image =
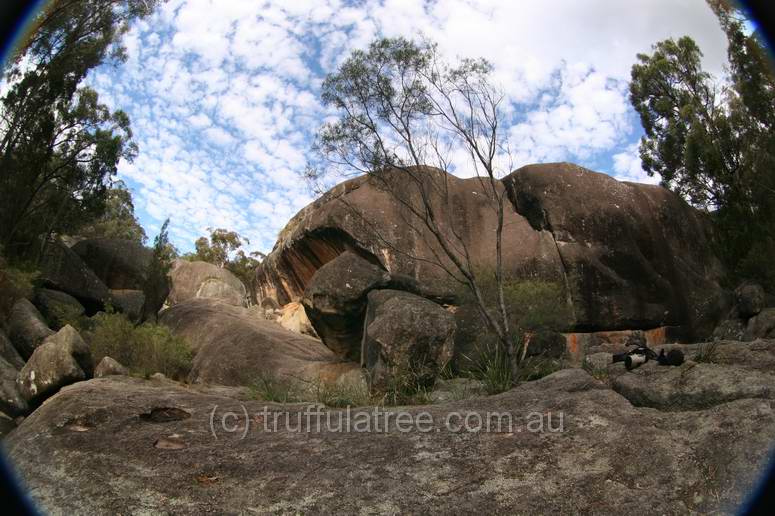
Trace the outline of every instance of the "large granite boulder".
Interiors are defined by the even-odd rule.
[[[42,259],[40,281],[48,288],[64,292],[74,297],[85,307],[87,315],[91,315],[103,309],[110,300],[110,294],[107,287],[84,262],[75,252],[58,239],[52,239],[47,243]]]
[[[26,359],[30,357],[34,351],[43,341],[47,337],[54,334],[47,324],[43,317],[31,302],[23,298],[15,302],[11,311],[8,324],[8,335],[12,343],[21,356]]]
[[[93,238],[79,241],[71,248],[101,280],[110,289],[127,290],[139,290],[143,288],[147,275],[147,271],[152,255],[152,251],[136,241],[112,238]]]
[[[726,310],[725,297],[719,283],[722,271],[719,260],[713,255],[708,226],[700,214],[676,195],[659,186],[620,182],[607,175],[594,172],[572,164],[526,165],[503,179],[515,209],[524,216],[536,231],[550,231],[563,265],[563,277],[575,310],[576,326],[591,329],[647,329],[659,326],[687,326],[689,337],[709,336]]]
[[[49,289],[42,288],[35,291],[34,303],[41,313],[51,326],[52,328],[57,329],[76,319],[85,313],[85,309],[79,301],[67,293]]]
[[[574,311],[576,331],[647,329],[663,326],[685,326],[687,338],[709,335],[727,308],[719,279],[723,271],[708,242],[707,225],[701,215],[672,193],[662,187],[627,183],[566,163],[524,166],[496,185],[507,190],[511,202],[505,213],[503,240],[504,271],[512,278],[539,278],[565,287]],[[347,250],[354,250],[393,274],[409,275],[427,285],[449,284],[449,262],[431,234],[392,196],[379,188],[372,177],[360,177],[341,184],[299,212],[283,229],[274,248],[258,268],[256,278],[259,297],[272,297],[283,303],[299,300],[318,269]],[[444,187],[430,190],[445,239],[468,249],[472,265],[484,270],[495,268],[495,214],[482,192],[480,180],[447,176],[438,181],[441,171],[424,167],[421,176]],[[411,180],[404,187],[411,190]]]
[[[39,403],[66,385],[89,378],[93,375],[93,365],[92,358],[89,348],[74,328],[67,325],[54,335],[47,338],[34,352],[20,372],[17,380],[22,397],[31,404]]]
[[[320,407],[275,404],[239,398],[223,391],[204,392],[172,383],[115,376],[69,385],[24,420],[4,441],[6,452],[42,512],[53,514],[281,513],[438,514],[682,514],[736,514],[768,468],[775,435],[775,412],[772,399],[742,399],[691,412],[668,412],[636,406],[580,369],[567,369],[496,396],[391,410],[388,426],[381,416],[379,431],[341,431],[365,419],[373,421],[374,408],[324,411],[318,427],[314,414]],[[502,427],[492,422],[490,431],[458,431],[444,424],[452,413],[452,423],[462,425],[466,417],[473,429],[496,413]],[[403,424],[408,419],[431,422],[421,428]],[[309,426],[305,414],[313,414]]]
[[[382,389],[394,382],[403,382],[405,375],[410,376],[412,382],[425,387],[432,386],[440,370],[453,358],[455,331],[455,317],[436,303],[410,293],[393,290],[375,290],[368,293],[368,305],[362,341],[361,363],[367,368],[372,385]]]
[[[208,383],[224,385],[251,385],[263,378],[270,377],[292,381],[299,380],[329,382],[357,368],[357,364],[342,361],[317,339],[289,331],[274,322],[257,317],[249,309],[210,299],[194,299],[171,307],[161,312],[159,321],[170,328],[174,334],[184,337],[194,353],[193,366],[189,376],[190,383]]]
[[[352,252],[346,251],[320,268],[311,279],[305,291],[302,301],[305,311],[317,333],[326,345],[338,355],[355,360],[359,359],[363,328],[363,324],[368,294],[372,289],[388,287],[390,280],[390,274],[382,268],[371,263]]]
[[[244,284],[233,274],[225,269],[203,261],[188,261],[179,259],[174,261],[169,274],[171,286],[167,301],[167,305],[172,306],[190,300],[199,298],[216,299],[235,306],[244,306],[246,302],[246,290]]]

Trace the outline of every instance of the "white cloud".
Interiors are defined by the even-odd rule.
[[[627,181],[640,183],[659,184],[661,179],[659,175],[649,176],[642,168],[638,150],[638,143],[633,143],[627,147],[624,151],[613,155],[613,165],[614,177],[621,181]]]
[[[538,161],[572,160],[628,180],[657,182],[641,171],[635,142],[639,130],[627,98],[627,78],[637,52],[647,52],[656,40],[690,34],[704,51],[706,67],[717,74],[722,71],[725,49],[723,36],[704,0],[546,0],[542,2],[505,2],[501,0],[367,0],[354,6],[342,0],[313,0],[257,3],[249,0],[170,0],[151,18],[136,25],[125,39],[130,59],[117,69],[106,67],[93,75],[92,82],[108,103],[129,112],[141,154],[133,164],[122,163],[118,171],[135,187],[137,208],[147,229],[158,227],[163,219],[171,215],[175,243],[186,250],[205,227],[229,227],[250,238],[254,249],[270,250],[280,229],[294,213],[312,199],[298,173],[304,169],[315,129],[331,114],[319,102],[320,81],[355,48],[364,48],[375,35],[429,36],[446,56],[485,56],[495,65],[495,77],[507,94],[513,122],[508,130],[515,166]],[[464,163],[458,173],[472,173]]]

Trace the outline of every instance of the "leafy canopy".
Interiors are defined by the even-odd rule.
[[[711,0],[711,4],[728,39],[729,78],[719,82],[701,67],[701,50],[690,37],[656,43],[651,54],[640,54],[631,72],[630,99],[641,120],[645,134],[639,147],[644,171],[661,174],[663,184],[680,194],[695,206],[709,212],[716,230],[719,254],[733,274],[730,280],[751,279],[761,281],[775,291],[775,273],[768,257],[775,252],[775,105],[775,75],[763,44],[756,33],[747,33],[744,16],[722,0]]]
[[[0,99],[0,242],[13,255],[40,236],[55,233],[73,233],[83,222],[92,220],[104,211],[109,178],[115,174],[119,160],[133,158],[138,150],[132,139],[129,119],[123,111],[112,111],[99,101],[97,93],[82,83],[90,71],[104,62],[117,62],[125,57],[119,41],[131,20],[148,14],[157,2],[142,0],[53,0],[38,14],[36,31],[5,71],[6,86]]]

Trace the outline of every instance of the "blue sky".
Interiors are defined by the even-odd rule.
[[[171,217],[171,238],[181,251],[191,250],[193,241],[210,227],[230,228],[251,239],[250,250],[271,250],[280,228],[314,197],[299,175],[308,159],[312,136],[325,118],[336,114],[323,108],[318,96],[321,80],[356,48],[364,48],[376,36],[430,37],[447,57],[485,57],[495,65],[494,77],[516,114],[508,131],[515,167],[537,162],[571,161],[625,180],[658,182],[643,173],[636,151],[641,128],[627,98],[629,70],[638,52],[646,52],[655,41],[690,34],[705,52],[705,67],[720,77],[724,70],[725,39],[704,0],[548,0],[536,1],[472,0],[367,0],[355,3],[332,0],[265,2],[234,0],[169,0],[153,16],[136,24],[125,38],[129,58],[124,65],[99,67],[89,80],[107,104],[128,112],[140,151],[133,163],[121,162],[118,175],[131,187],[141,223],[152,237],[166,217]]]

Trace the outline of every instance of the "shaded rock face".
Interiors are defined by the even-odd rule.
[[[51,514],[154,513],[242,513],[247,506],[257,513],[326,513],[553,514],[647,514],[736,513],[767,465],[775,433],[774,401],[767,399],[743,399],[692,412],[667,412],[637,407],[581,370],[571,368],[495,396],[406,409],[412,416],[426,411],[433,420],[431,432],[398,432],[394,416],[386,432],[289,431],[283,425],[282,413],[303,414],[307,407],[277,405],[236,399],[219,392],[204,393],[170,384],[125,377],[108,377],[68,386],[22,422],[4,441],[7,453],[40,509]],[[456,432],[445,429],[444,420],[452,410],[461,414],[497,412],[510,415],[520,432]],[[212,436],[210,422],[214,409],[217,426],[225,413],[256,415],[268,404],[268,421],[280,417],[279,431],[263,431],[261,419],[250,419],[231,434],[216,426],[217,439]],[[357,411],[331,411],[345,426],[360,417]],[[542,434],[524,430],[539,413],[545,426]]]
[[[368,293],[368,307],[362,341],[361,362],[369,371],[372,384],[378,388],[383,388],[392,380],[404,375],[410,375],[420,385],[431,387],[443,366],[452,359],[454,350],[455,320],[453,315],[431,301],[409,293],[393,290],[375,290]]]
[[[79,301],[70,295],[63,292],[47,289],[38,289],[35,294],[34,303],[44,317],[55,329],[59,329],[70,320],[84,314],[86,310]]]
[[[687,325],[692,331],[688,337],[708,336],[725,309],[723,292],[718,282],[722,272],[720,263],[712,254],[707,228],[700,215],[677,196],[658,186],[620,182],[607,175],[593,172],[574,165],[564,164],[528,165],[507,176],[504,181],[516,210],[527,218],[536,230],[545,230],[551,232],[563,265],[564,277],[575,311],[577,329],[644,329],[669,325]]]
[[[357,364],[343,362],[330,350],[316,339],[289,331],[274,322],[257,317],[249,309],[233,306],[221,301],[205,299],[195,299],[164,310],[160,315],[160,323],[166,325],[177,335],[184,337],[195,354],[189,381],[193,383],[208,383],[233,386],[250,385],[265,377],[285,379],[303,379],[326,382],[336,380],[340,375],[357,368]]]
[[[206,262],[196,261],[175,260],[169,274],[171,286],[167,301],[167,305],[172,306],[190,300],[200,298],[216,299],[235,306],[244,306],[246,298],[246,289],[240,280],[229,271]]]
[[[143,288],[147,275],[147,269],[151,261],[152,251],[139,243],[129,240],[109,238],[82,239],[71,248],[109,289],[130,290],[139,290]]]
[[[17,382],[22,396],[28,403],[37,404],[53,394],[62,387],[72,383],[90,378],[93,373],[93,367],[92,358],[88,347],[75,329],[67,325],[54,335],[47,338],[35,351],[19,373]]]
[[[58,240],[52,240],[47,245],[41,261],[41,281],[49,288],[67,293],[76,298],[85,308],[88,315],[92,315],[98,311],[103,310],[106,302],[110,302],[110,294],[107,287],[83,261],[74,251]]]
[[[9,319],[9,338],[16,349],[23,358],[29,358],[37,347],[42,343],[44,339],[55,333],[48,326],[43,317],[31,302],[26,299],[19,299],[14,304]]]
[[[117,310],[125,314],[131,321],[136,322],[140,320],[143,314],[143,310],[145,303],[145,293],[141,290],[134,290],[130,289],[122,290],[114,290],[110,291],[113,305]]]
[[[760,338],[775,338],[775,307],[763,309],[756,316],[749,318],[744,335],[744,340],[751,341]]]
[[[5,361],[18,370],[24,365],[24,361],[10,340],[2,329],[0,329],[0,358],[4,359]]]
[[[735,302],[735,307],[738,317],[742,319],[748,319],[758,314],[765,306],[765,291],[759,284],[745,284],[738,287],[734,292]]]
[[[29,409],[27,402],[22,396],[17,383],[18,369],[13,365],[0,356],[0,412],[13,416],[25,415]]]
[[[718,260],[711,254],[706,225],[698,213],[672,193],[660,187],[619,182],[608,176],[565,163],[524,166],[498,184],[508,192],[512,205],[507,207],[504,223],[504,264],[507,274],[516,278],[535,277],[565,286],[575,315],[576,331],[647,329],[668,325],[688,327],[686,339],[710,334],[726,308],[718,280],[722,271]],[[349,250],[378,263],[390,273],[412,277],[427,285],[445,285],[450,281],[442,268],[433,263],[440,252],[431,235],[413,232],[403,208],[391,195],[377,188],[369,177],[360,177],[339,185],[301,211],[283,229],[274,248],[258,268],[256,278],[259,297],[272,297],[283,303],[300,300],[318,268]],[[495,268],[495,217],[477,179],[463,179],[446,177],[447,198],[437,200],[440,224],[452,239],[453,228],[471,252],[472,263],[482,269]],[[412,226],[423,227],[420,221],[409,219]],[[434,169],[425,169],[430,174],[444,174]]]
[[[375,288],[385,288],[390,283],[390,274],[383,269],[365,260],[352,252],[346,251],[320,268],[312,278],[305,291],[302,303],[309,318],[318,335],[328,347],[340,356],[356,360],[359,358],[363,329],[363,323],[368,293]]]

